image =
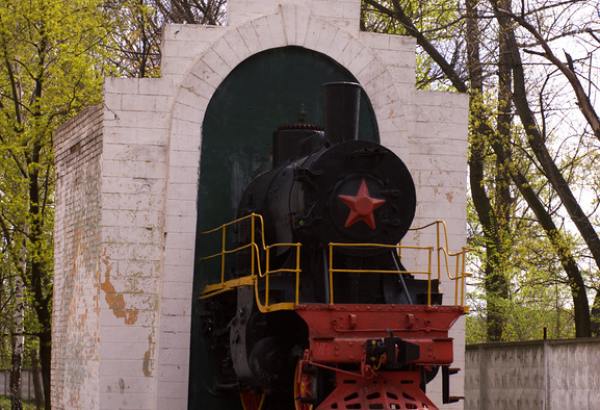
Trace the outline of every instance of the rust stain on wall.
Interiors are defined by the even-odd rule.
[[[152,377],[154,359],[153,359],[155,347],[154,334],[154,330],[152,330],[148,337],[148,345],[149,343],[148,350],[144,353],[143,366],[143,372],[146,377]]]
[[[125,324],[132,325],[136,323],[138,316],[138,309],[134,308],[127,308],[126,305],[124,296],[122,292],[117,292],[113,284],[111,283],[110,278],[112,267],[105,254],[103,260],[105,267],[105,280],[99,285],[105,294],[105,299],[109,307],[115,316],[115,317],[124,319]]]

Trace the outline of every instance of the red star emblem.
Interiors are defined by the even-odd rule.
[[[350,212],[344,226],[348,228],[360,221],[365,222],[373,231],[376,227],[374,214],[374,210],[382,206],[386,201],[383,199],[374,198],[369,196],[369,190],[365,179],[363,178],[357,193],[355,196],[345,195],[338,195],[341,201],[350,208]]]

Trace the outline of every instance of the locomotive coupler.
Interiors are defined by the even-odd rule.
[[[365,364],[375,370],[399,370],[406,365],[418,359],[420,354],[420,349],[418,345],[405,341],[390,334],[390,336],[384,338],[367,340],[365,344]]]

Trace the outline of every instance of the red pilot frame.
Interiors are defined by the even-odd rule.
[[[438,366],[447,367],[453,362],[452,339],[448,337],[448,332],[453,323],[465,312],[461,306],[375,305],[312,305],[297,305],[296,312],[308,323],[310,344],[298,366],[296,376],[296,409],[301,410],[313,409],[317,371],[325,371],[335,374],[335,387],[314,410],[345,409],[424,409],[432,410],[438,408],[427,398],[421,386],[423,372]],[[457,398],[445,397],[445,402],[456,401]],[[448,378],[444,376],[444,383],[448,384]]]

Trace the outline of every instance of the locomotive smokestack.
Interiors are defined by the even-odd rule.
[[[333,144],[358,139],[360,104],[360,100],[362,88],[359,83],[349,82],[334,82],[324,84],[324,105],[325,135]]]

